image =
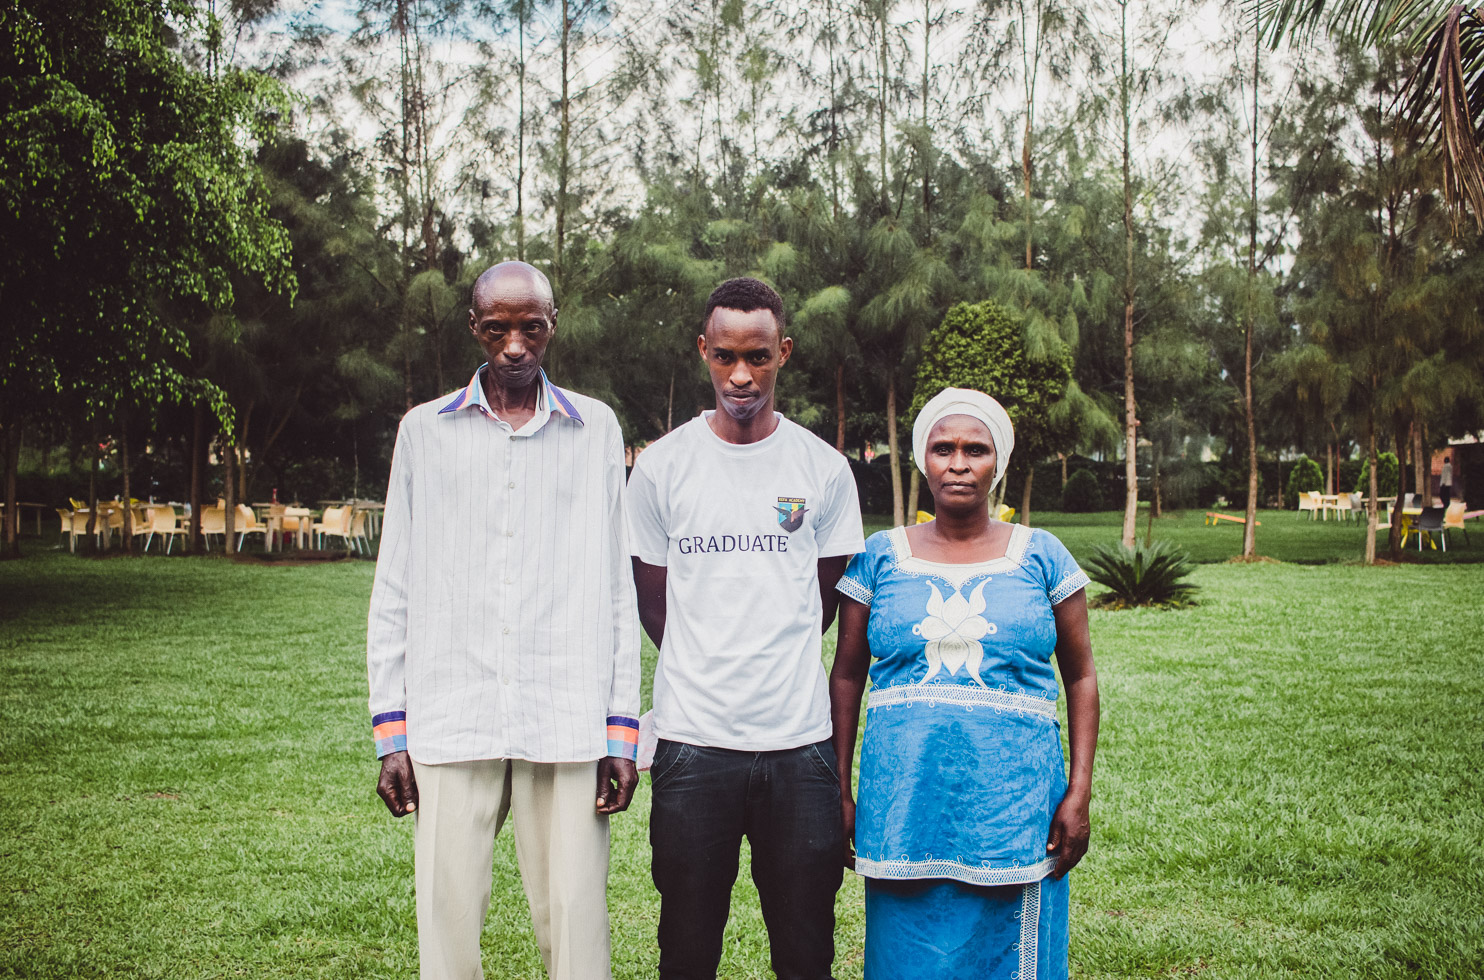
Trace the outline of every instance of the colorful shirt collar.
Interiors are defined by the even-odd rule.
[[[476,370],[470,382],[453,396],[439,411],[439,415],[454,413],[461,410],[472,408],[491,418],[497,417],[485,398],[480,378],[488,363]],[[559,414],[581,424],[585,422],[566,392],[549,381],[543,369],[539,369],[541,379],[541,388],[538,394],[537,414]]]

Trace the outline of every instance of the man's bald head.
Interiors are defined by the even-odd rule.
[[[508,261],[494,265],[483,272],[476,281],[473,288],[472,303],[476,310],[487,308],[495,300],[523,300],[533,296],[542,301],[548,314],[554,314],[554,295],[549,281],[545,274],[530,264],[519,261]]]

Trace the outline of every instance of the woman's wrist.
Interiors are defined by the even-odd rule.
[[[1078,780],[1074,778],[1069,783],[1064,799],[1069,800],[1085,805],[1089,804],[1091,792],[1090,780]]]

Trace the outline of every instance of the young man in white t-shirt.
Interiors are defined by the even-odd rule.
[[[776,373],[792,353],[779,294],[755,278],[727,280],[711,294],[698,344],[715,388],[716,406],[662,438],[639,455],[629,482],[627,504],[641,623],[660,649],[654,687],[653,725],[659,740],[652,768],[652,875],[662,899],[659,933],[661,980],[709,980],[716,976],[742,837],[747,836],[775,971],[780,980],[827,980],[834,957],[834,898],[842,879],[842,826],[820,635],[836,616],[836,584],[850,556],[864,548],[856,485],[844,456],[774,410]]]

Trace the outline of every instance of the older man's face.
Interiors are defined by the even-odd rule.
[[[514,389],[526,388],[536,381],[545,351],[555,331],[556,322],[550,299],[529,278],[513,276],[500,279],[483,295],[475,296],[475,306],[470,312],[471,331],[484,352],[493,381],[503,387]]]

